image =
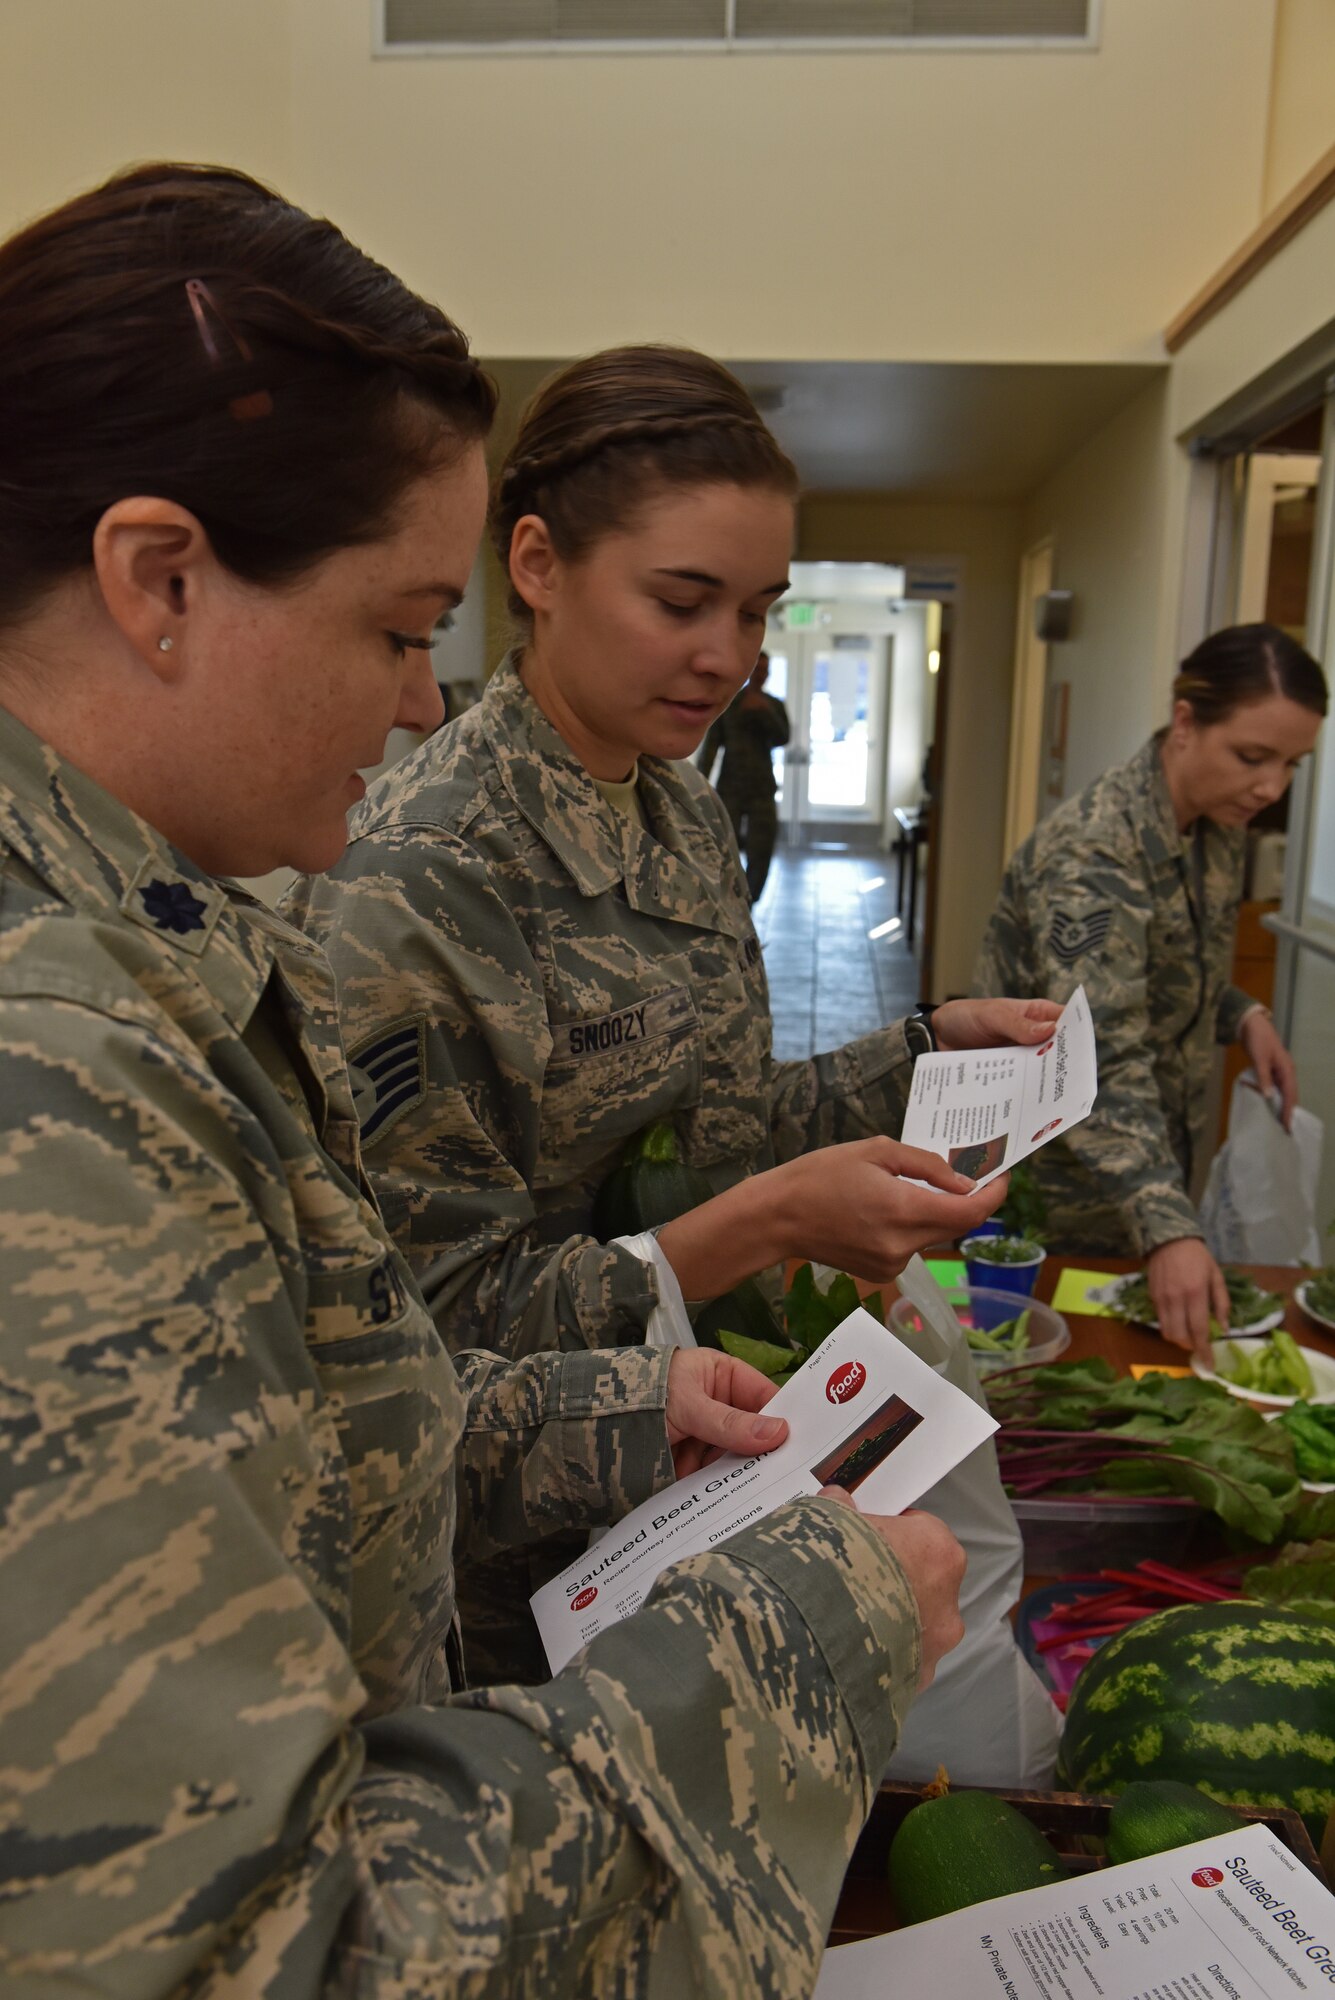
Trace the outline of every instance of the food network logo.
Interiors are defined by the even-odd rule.
[[[1191,1878],[1193,1884],[1202,1888],[1214,1888],[1220,1885],[1224,1879],[1223,1872],[1214,1867],[1206,1866],[1193,1871]]]
[[[589,1606],[596,1598],[598,1594],[597,1586],[588,1586],[577,1594],[572,1600],[569,1609],[577,1612]]]
[[[840,1366],[828,1379],[825,1389],[826,1398],[833,1404],[841,1405],[849,1401],[860,1392],[867,1380],[867,1371],[860,1361],[854,1360]]]

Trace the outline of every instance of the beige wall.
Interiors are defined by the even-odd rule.
[[[1318,339],[1335,321],[1335,204],[1329,202],[1257,275],[1186,343],[1174,358],[1171,381],[1170,421],[1175,434],[1184,434],[1209,421],[1227,422],[1230,410],[1257,380],[1285,372],[1285,358]]]
[[[1167,378],[1146,389],[1037,491],[1024,512],[1024,545],[1050,537],[1054,545],[1054,587],[1074,591],[1073,636],[1049,650],[1049,676],[1070,683],[1066,796],[1073,795],[1114,762],[1130,754],[1158,722],[1163,664],[1159,656],[1160,597],[1170,454],[1176,449],[1167,435]]]
[[[325,211],[457,315],[485,353],[568,354],[626,337],[682,337],[726,356],[1015,360],[1138,358],[1157,353],[1158,328],[1258,219],[1265,161],[1274,0],[1106,0],[1098,53],[903,53],[802,56],[371,59],[371,0],[43,0],[11,3],[0,29],[0,225],[133,158],[164,153],[221,158],[274,177],[299,200]]]
[[[941,907],[937,914],[936,997],[967,990],[974,957],[999,884],[1017,570],[1022,537],[1018,507],[914,504],[890,495],[810,495],[801,503],[798,554],[809,559],[899,561],[957,556],[962,562],[962,590],[954,632],[946,764],[942,782]]]
[[[44,0],[32,5],[10,0],[0,8],[0,232],[135,160],[170,157],[238,166],[279,184],[291,183],[289,0],[225,0],[220,6],[185,0]]]
[[[1335,4],[1330,0],[1277,0],[1268,138],[1265,161],[1264,206],[1268,210],[1277,204],[1325,151],[1335,144]]]

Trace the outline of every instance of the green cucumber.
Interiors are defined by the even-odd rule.
[[[1234,1831],[1247,1824],[1242,1816],[1188,1784],[1172,1780],[1133,1781],[1122,1792],[1111,1809],[1104,1843],[1110,1865],[1131,1862],[1225,1832]]]
[[[982,1791],[958,1791],[929,1799],[912,1808],[896,1832],[889,1854],[888,1879],[896,1913],[904,1925],[926,1921],[987,1900],[1059,1881],[1065,1872],[1061,1856],[1029,1819],[1002,1799]]]
[[[594,1234],[603,1242],[663,1225],[713,1197],[714,1191],[706,1178],[681,1160],[677,1136],[670,1122],[663,1120],[650,1125],[628,1143],[619,1162],[595,1196],[592,1221]]]

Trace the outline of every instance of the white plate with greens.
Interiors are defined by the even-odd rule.
[[[1335,1334],[1335,1271],[1302,1281],[1295,1287],[1294,1296],[1303,1311],[1317,1324]],[[1313,1300],[1314,1292],[1324,1305],[1328,1302],[1333,1310],[1324,1312]],[[1329,1301],[1325,1296],[1330,1293]]]
[[[1311,1374],[1313,1387],[1308,1393],[1281,1393],[1254,1387],[1234,1379],[1234,1371],[1240,1361],[1249,1362],[1272,1344],[1265,1337],[1240,1337],[1212,1343],[1214,1367],[1208,1368],[1194,1353],[1191,1359],[1191,1369],[1200,1379],[1218,1384],[1231,1394],[1252,1403],[1275,1409],[1290,1406],[1301,1400],[1321,1404],[1335,1402],[1335,1359],[1311,1347],[1301,1346],[1301,1354]]]
[[[1285,1316],[1285,1301],[1277,1294],[1262,1291],[1240,1273],[1225,1272],[1230,1290],[1231,1307],[1229,1335],[1262,1336],[1281,1326]],[[1149,1305],[1147,1284],[1143,1272],[1125,1273],[1089,1294],[1093,1300],[1111,1308],[1133,1323],[1159,1331],[1159,1324]]]
[[[1297,1471],[1303,1492],[1320,1495],[1335,1492],[1335,1481],[1324,1481],[1304,1476],[1300,1465]],[[1287,1414],[1282,1408],[1265,1412],[1265,1421],[1269,1423],[1280,1421]],[[1298,1447],[1295,1439],[1295,1458],[1298,1454]]]

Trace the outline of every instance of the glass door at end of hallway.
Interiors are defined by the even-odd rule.
[[[884,796],[889,642],[885,636],[796,631],[775,635],[768,644],[770,667],[767,691],[784,702],[790,721],[790,742],[777,761],[779,817],[790,842],[800,841],[805,826],[824,823],[880,827]]]

